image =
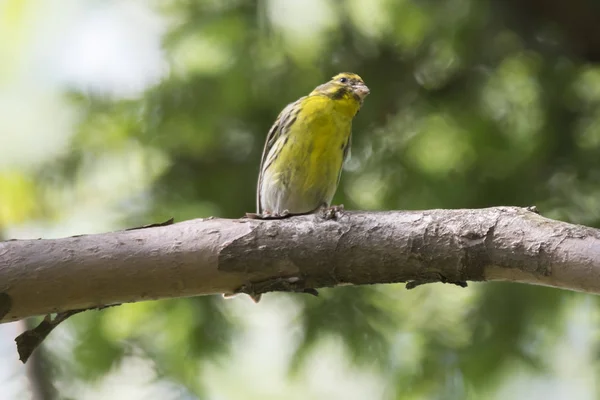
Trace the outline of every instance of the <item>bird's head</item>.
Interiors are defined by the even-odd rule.
[[[357,100],[361,104],[366,96],[371,92],[360,76],[356,74],[347,72],[343,72],[336,75],[328,82],[317,87],[313,92],[327,95],[334,99],[342,99],[350,96]]]

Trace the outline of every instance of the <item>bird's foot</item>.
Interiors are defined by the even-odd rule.
[[[341,204],[340,205],[336,205],[328,207],[325,206],[320,209],[321,217],[326,220],[332,220],[336,219],[343,214],[344,210],[344,206],[345,205]]]
[[[282,219],[287,218],[292,216],[292,214],[287,210],[285,210],[280,213],[274,213],[267,211],[263,212],[262,214],[256,213],[246,213],[246,218],[253,219],[261,219],[265,220],[276,219]]]

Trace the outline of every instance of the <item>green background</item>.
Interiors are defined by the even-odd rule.
[[[281,109],[340,71],[359,73],[372,91],[354,122],[352,158],[345,169],[334,202],[350,209],[372,210],[488,207],[502,205],[537,206],[543,216],[600,228],[600,66],[600,4],[594,1],[392,0],[229,1],[75,2],[2,0],[0,8],[0,144],[0,237],[8,238],[53,237],[105,231],[162,221],[174,216],[176,221],[209,216],[236,218],[254,209],[256,177],[265,135]],[[405,292],[403,285],[324,289],[320,298],[269,293],[258,306],[243,297],[225,301],[218,296],[139,303],[78,315],[53,332],[27,376],[48,398],[273,399],[339,398],[364,399],[597,398],[598,298],[549,288],[493,283],[469,285],[468,290],[436,284]],[[17,357],[12,347],[0,355],[10,366]],[[27,373],[14,363],[15,374]]]

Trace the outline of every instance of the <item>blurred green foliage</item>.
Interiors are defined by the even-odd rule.
[[[499,205],[538,206],[543,215],[600,228],[600,68],[588,62],[593,50],[559,20],[548,17],[553,8],[535,14],[537,1],[451,0],[442,1],[390,0],[359,1],[173,0],[154,4],[155,10],[169,22],[162,43],[168,70],[163,79],[135,98],[127,98],[74,89],[64,93],[64,101],[76,110],[80,118],[68,150],[46,161],[21,169],[0,169],[0,228],[35,220],[59,220],[75,203],[105,201],[118,216],[119,226],[139,225],[174,217],[176,221],[212,215],[235,218],[253,210],[259,160],[265,135],[280,109],[339,71],[351,71],[360,74],[372,91],[355,121],[352,154],[334,202],[350,208],[370,210],[485,207]],[[287,304],[298,343],[290,362],[291,380],[322,348],[325,337],[340,342],[356,365],[376,370],[386,383],[386,398],[445,399],[479,398],[505,380],[516,364],[534,374],[549,374],[547,353],[564,330],[565,300],[576,295],[554,289],[505,284],[481,284],[465,290],[438,285],[406,292],[402,286],[326,289],[319,299],[269,294],[264,301]],[[245,330],[244,316],[235,311],[236,303],[213,297],[134,304],[78,316],[69,328],[75,341],[71,367],[55,373],[85,380],[97,380],[116,368],[126,356],[151,359],[159,377],[169,380],[189,397],[204,394],[207,382],[199,378],[205,365],[237,363],[230,350]],[[50,351],[56,365],[66,356]]]

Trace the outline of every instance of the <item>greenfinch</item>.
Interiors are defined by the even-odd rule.
[[[350,153],[352,121],[360,109],[365,98],[370,92],[360,76],[353,73],[340,73],[327,82],[318,86],[309,94],[286,106],[276,119],[268,134],[262,155],[257,190],[257,213],[252,216],[260,218],[282,218],[288,216],[312,213],[321,208],[329,208],[340,179],[343,163]]]

